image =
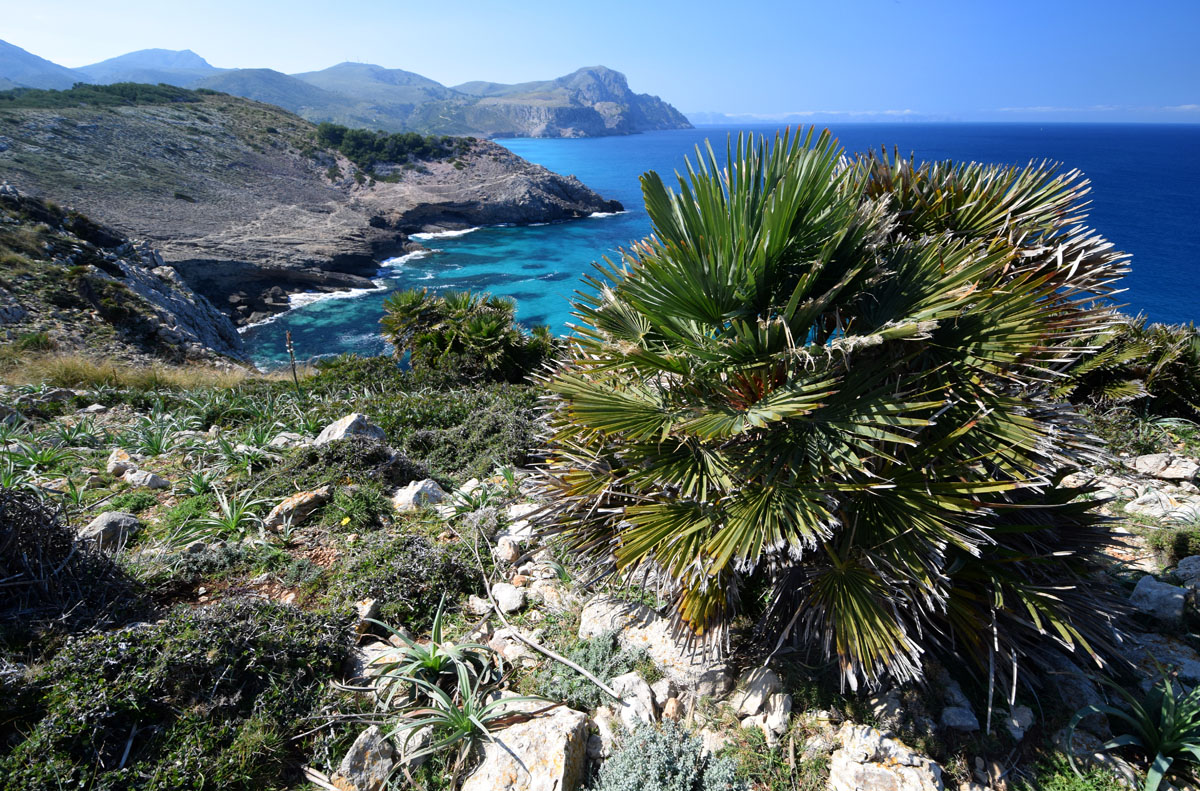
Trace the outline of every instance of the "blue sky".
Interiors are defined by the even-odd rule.
[[[559,76],[583,65],[603,64],[626,73],[634,90],[658,94],[685,112],[705,111],[772,116],[794,113],[853,114],[857,120],[884,119],[1070,121],[1200,121],[1200,0],[1152,0],[1140,3],[1099,0],[842,0],[745,3],[665,0],[538,1],[309,2],[110,0],[102,3],[59,0],[0,0],[0,38],[67,66],[79,66],[141,48],[192,49],[217,66],[267,67],[287,72],[319,69],[349,59],[411,70],[450,85],[474,79],[514,82]]]

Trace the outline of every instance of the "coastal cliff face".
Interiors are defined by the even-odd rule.
[[[490,142],[475,141],[453,159],[375,166],[376,181],[338,153],[318,147],[313,125],[279,108],[229,96],[195,94],[190,101],[128,106],[0,109],[0,177],[24,193],[44,196],[73,207],[128,234],[149,240],[186,283],[242,324],[286,307],[289,292],[369,287],[379,260],[413,249],[406,233],[498,223],[553,222],[621,209],[572,178],[561,177]]]
[[[83,352],[95,357],[127,361],[210,362],[245,359],[242,341],[229,317],[187,286],[174,268],[167,266],[159,253],[146,241],[134,241],[82,215],[22,194],[10,185],[0,184],[0,325],[0,337],[28,349]]]

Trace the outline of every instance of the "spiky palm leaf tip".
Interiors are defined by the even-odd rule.
[[[649,569],[669,582],[677,623],[710,645],[721,645],[735,616],[754,615],[763,631],[837,659],[846,684],[917,678],[928,650],[963,653],[981,667],[1014,668],[1017,661],[1056,646],[1104,658],[1112,633],[1112,606],[1081,588],[1085,562],[1104,537],[1090,512],[1056,484],[1055,472],[1091,458],[1097,451],[1072,407],[1046,397],[1062,367],[1094,350],[1075,342],[1105,330],[1115,315],[1103,305],[1126,270],[1125,256],[1081,224],[1086,180],[1045,163],[1023,167],[916,163],[883,154],[847,159],[829,134],[731,140],[725,167],[708,147],[671,191],[653,171],[641,180],[654,234],[599,267],[575,305],[579,323],[570,358],[549,377],[551,431],[542,480],[557,509],[552,531],[578,556],[627,576]]]

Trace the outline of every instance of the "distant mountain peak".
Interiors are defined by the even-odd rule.
[[[627,134],[650,130],[690,128],[687,118],[656,96],[631,92],[625,74],[603,65],[586,66],[554,79],[514,84],[477,81],[450,88],[412,71],[347,60],[322,70],[289,75],[268,69],[217,69],[192,50],[142,49],[71,71],[0,41],[0,89],[12,86],[68,88],[75,82],[109,84],[117,82],[164,83],[187,88],[208,88],[279,106],[308,118],[370,129],[495,137],[517,136],[568,137]]]
[[[202,57],[190,49],[176,50],[157,48],[150,48],[124,54],[80,68],[84,71],[100,67],[122,66],[132,68],[173,69],[207,71],[217,71],[214,67]]]
[[[60,89],[69,88],[76,82],[83,81],[83,77],[74,71],[33,54],[11,43],[0,41],[0,76],[18,86],[46,89]]]

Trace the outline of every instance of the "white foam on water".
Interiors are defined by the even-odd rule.
[[[303,292],[289,295],[289,310],[333,299],[349,299],[380,291],[384,286],[377,283],[373,288],[352,289],[329,292]]]
[[[290,294],[288,298],[290,306],[285,310],[270,316],[262,320],[238,327],[237,332],[243,333],[252,328],[263,326],[274,322],[297,308],[332,299],[343,299],[354,298],[384,290],[386,286],[382,281],[372,280],[375,286],[371,288],[351,289],[328,292],[305,292]]]
[[[467,229],[445,231],[410,234],[410,238],[424,240],[459,237],[481,229],[478,227],[465,228]]]
[[[588,214],[589,218],[604,218],[609,217],[616,216],[628,213],[626,210],[623,210],[618,212],[594,212],[589,215]]]
[[[419,250],[399,256],[387,259],[380,262],[380,266],[386,268],[391,268],[400,267],[409,262],[427,257],[441,250]]]

